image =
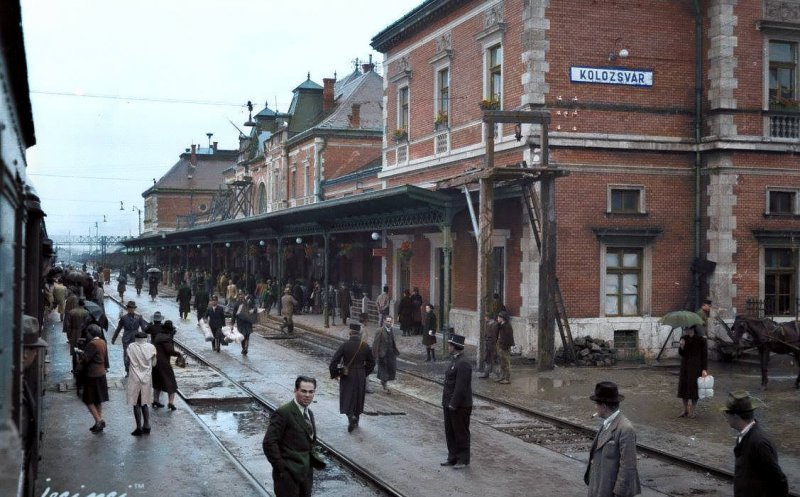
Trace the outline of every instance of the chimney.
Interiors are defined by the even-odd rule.
[[[366,64],[362,64],[362,72],[365,74],[373,70],[374,68],[374,64],[370,63]]]
[[[197,162],[196,150],[196,146],[197,145],[193,144],[191,146],[191,150],[190,163],[192,166],[196,166]]]
[[[214,141],[213,144],[212,153],[216,153],[218,149],[218,141]]]
[[[361,128],[360,117],[360,104],[352,104],[351,113],[349,117],[350,123],[351,128]]]
[[[331,78],[323,78],[323,112],[326,113],[330,112],[334,106],[334,85],[337,79]]]

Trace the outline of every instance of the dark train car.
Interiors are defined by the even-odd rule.
[[[43,393],[44,354],[38,354],[38,358],[27,368],[23,368],[23,314],[33,316],[41,324],[44,310],[43,276],[49,268],[53,245],[47,238],[43,212],[38,198],[26,174],[26,150],[36,143],[29,94],[27,67],[21,23],[20,3],[12,0],[0,2],[0,496],[31,496],[35,494],[34,484],[36,476],[40,439],[41,397]],[[40,324],[32,327],[40,333]]]

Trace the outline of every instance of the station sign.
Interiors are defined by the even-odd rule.
[[[383,247],[379,247],[381,248],[373,248],[372,251],[372,256],[375,257],[386,257],[387,255],[387,248]]]
[[[581,83],[604,84],[645,87],[652,87],[654,74],[653,70],[647,70],[607,67],[570,66],[570,80],[574,83]]]

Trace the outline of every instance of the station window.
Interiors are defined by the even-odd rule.
[[[782,41],[769,41],[769,102],[770,110],[798,110],[797,78],[797,43]]]
[[[608,189],[607,212],[611,213],[632,214],[645,213],[644,196],[644,186],[626,186],[610,185]]]
[[[764,280],[764,310],[767,315],[794,315],[795,304],[796,256],[792,248],[766,248],[764,252],[765,267]]]
[[[436,124],[446,125],[449,124],[450,106],[450,71],[449,67],[444,67],[437,72],[436,103],[435,101],[436,115],[435,120]]]
[[[629,248],[607,247],[605,258],[606,273],[605,278],[605,316],[633,316],[640,315],[640,311],[642,271],[642,248]]]
[[[767,214],[776,215],[790,215],[798,213],[798,207],[797,203],[798,199],[797,190],[785,189],[767,189]]]
[[[488,49],[487,54],[487,91],[486,96],[487,100],[493,100],[502,103],[502,76],[503,54],[502,45],[494,45]]]
[[[409,128],[409,89],[407,85],[398,89],[398,114],[397,129],[403,130],[408,132]]]

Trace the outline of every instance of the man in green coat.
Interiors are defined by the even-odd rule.
[[[312,489],[313,468],[322,469],[326,465],[314,449],[316,441],[316,431],[313,413],[308,407],[314,399],[317,379],[299,375],[295,381],[294,399],[278,408],[271,417],[262,445],[265,454],[272,467],[275,497],[310,497]]]

